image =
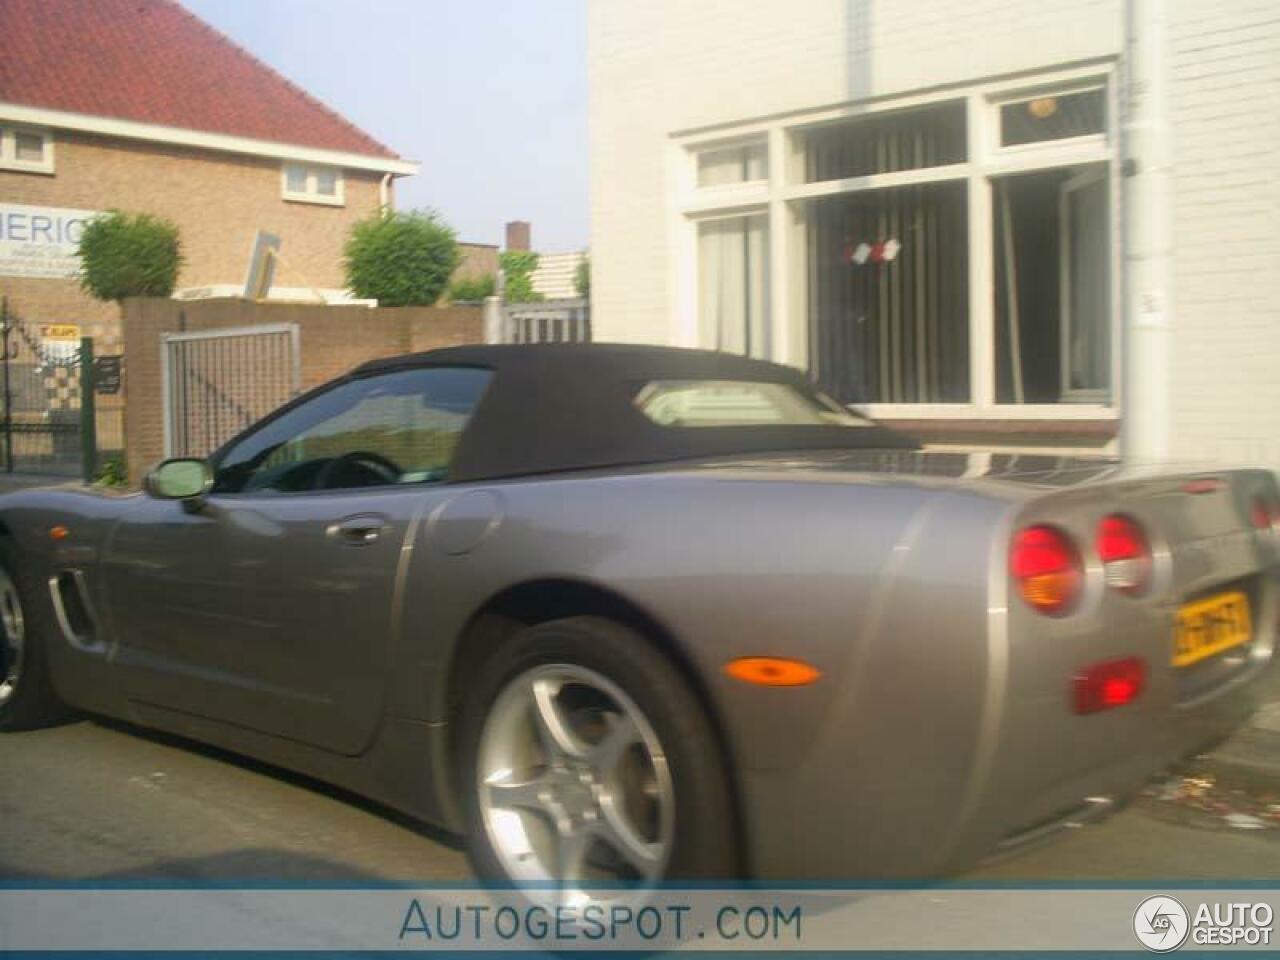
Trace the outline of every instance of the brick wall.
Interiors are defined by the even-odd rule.
[[[379,209],[379,173],[345,171],[345,205],[341,207],[286,201],[281,196],[281,161],[111,138],[68,131],[54,131],[55,175],[0,171],[0,197],[15,203],[99,210],[119,209],[160,214],[180,226],[186,263],[179,278],[179,287],[243,282],[254,235],[259,228],[282,237],[281,262],[274,282],[280,286],[344,287],[341,252],[351,223]],[[112,350],[110,338],[118,333],[116,307],[96,302],[83,293],[75,280],[42,280],[0,277],[0,291],[9,296],[15,311],[34,320],[84,320],[87,334],[102,339],[101,349]]]
[[[103,303],[84,294],[76,281],[0,276],[0,295],[6,298],[13,314],[32,325],[55,322],[80,323],[82,335],[94,337],[97,353],[117,353],[120,348],[120,310],[114,303]]]
[[[164,455],[161,343],[162,334],[284,323],[299,325],[303,390],[314,387],[345,373],[368,360],[483,340],[481,310],[470,305],[445,308],[376,308],[257,303],[240,300],[211,300],[188,302],[139,297],[126,302],[124,328],[126,409],[125,420],[127,459],[130,479],[135,483]]]
[[[496,274],[499,267],[497,246],[492,245],[468,243],[459,243],[459,249],[462,259],[454,273],[452,279],[476,278]]]
[[[1280,88],[1280,21],[1274,1],[1224,0],[1207,5],[1181,0],[1170,5],[1169,37],[1174,194],[1173,398],[1174,455],[1280,466],[1280,273],[1275,266],[1280,255],[1280,116],[1274,107]]]

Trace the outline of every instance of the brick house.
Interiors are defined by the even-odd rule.
[[[75,241],[85,217],[112,208],[161,214],[180,226],[186,262],[179,279],[179,293],[234,293],[243,288],[252,246],[260,229],[282,240],[272,297],[342,299],[341,249],[351,223],[391,204],[394,178],[416,173],[417,165],[398,156],[170,0],[4,0],[0,5],[0,289],[20,316],[32,322],[80,324],[81,333],[99,338],[98,353],[118,352],[120,331],[117,308],[88,299],[76,281]]]
[[[809,369],[829,393],[941,445],[981,443],[1019,451],[1116,451],[1144,457],[1280,463],[1280,182],[1274,160],[1280,149],[1280,26],[1273,3],[1256,0],[1027,0],[957,4],[948,0],[755,0],[751,3],[593,0],[588,12],[594,328],[599,339],[679,343],[747,352]]]

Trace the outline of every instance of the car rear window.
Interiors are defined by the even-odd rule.
[[[795,426],[829,425],[846,426],[872,426],[871,422],[853,414],[821,394],[809,394],[784,383],[731,380],[662,380],[648,382],[636,395],[634,402],[637,409],[653,422],[665,427]]]

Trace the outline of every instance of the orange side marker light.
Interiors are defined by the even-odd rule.
[[[70,534],[69,528],[63,525],[57,525],[50,528],[48,532],[50,539],[57,541],[61,541],[67,538]]]
[[[812,684],[821,677],[821,671],[802,660],[773,657],[743,657],[727,662],[723,668],[726,674],[735,679],[755,685],[780,687],[801,686]]]

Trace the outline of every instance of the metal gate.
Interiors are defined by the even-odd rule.
[[[162,336],[162,375],[166,457],[205,457],[248,426],[297,395],[301,387],[299,332],[297,324],[275,324]]]
[[[32,326],[10,314],[6,302],[0,308],[0,470],[92,479],[97,467],[96,433],[93,379],[93,341],[87,338],[45,341]]]
[[[585,299],[503,304],[503,329],[501,333],[502,343],[586,342],[591,340],[590,305]]]

